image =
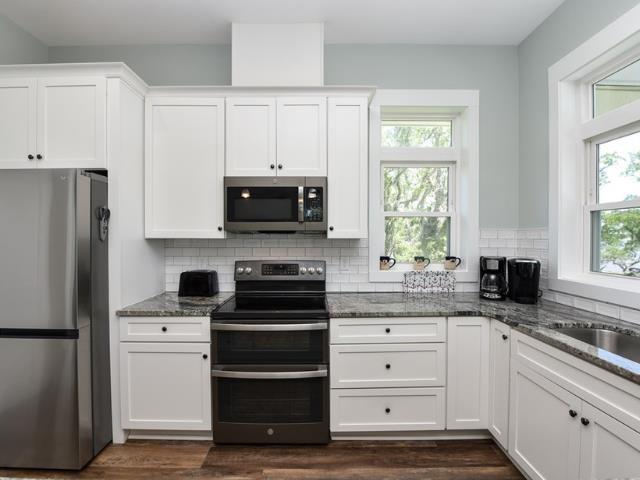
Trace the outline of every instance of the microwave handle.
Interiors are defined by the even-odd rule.
[[[304,221],[304,186],[298,186],[298,222],[303,223]]]
[[[264,331],[302,331],[323,330],[327,330],[328,326],[326,322],[317,322],[319,323],[297,324],[244,324],[222,323],[211,323],[210,328],[215,331],[249,331],[253,332]]]
[[[328,373],[326,368],[321,368],[317,370],[304,371],[276,372],[252,371],[239,371],[219,370],[215,369],[211,371],[211,376],[221,378],[244,379],[301,379],[308,378],[327,377]]]

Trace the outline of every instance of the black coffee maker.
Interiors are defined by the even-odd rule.
[[[480,259],[480,297],[489,300],[505,300],[507,293],[507,262],[506,257],[488,257],[482,256]]]
[[[508,294],[510,299],[518,303],[529,304],[535,304],[541,295],[539,288],[540,270],[541,265],[539,261],[531,258],[512,258],[508,260]]]

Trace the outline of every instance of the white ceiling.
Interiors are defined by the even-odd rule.
[[[401,43],[487,45],[517,45],[561,4],[563,0],[0,0],[0,11],[49,46],[70,45],[183,44],[230,44],[230,22],[279,23],[325,21],[325,43]]]

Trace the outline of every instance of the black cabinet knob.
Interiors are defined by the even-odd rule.
[[[589,420],[583,417],[581,419],[581,423],[585,426],[587,426],[590,422]]]
[[[569,410],[569,414],[572,418],[577,416],[577,412],[575,410],[571,409]]]
[[[33,160],[34,158],[35,157],[31,154],[29,154],[27,158],[30,160]]]
[[[43,158],[44,157],[40,154],[37,154],[36,157],[38,160],[42,160]]]
[[[385,407],[385,413],[388,414],[390,413],[391,409],[387,407],[386,409]]]
[[[279,170],[283,169],[283,165],[282,164],[278,164],[278,169],[281,169]]]
[[[502,337],[503,340],[507,340],[508,338],[509,337],[505,334],[503,334]]]
[[[334,229],[333,225],[332,227],[331,225],[329,228],[330,231],[333,231]]]
[[[223,229],[223,227],[221,226],[219,226],[217,227],[218,231],[222,231]]]
[[[205,359],[205,361],[208,357],[208,355],[207,354],[203,354],[203,359]]]
[[[271,164],[270,167],[270,169],[275,169],[275,164]]]
[[[167,331],[167,327],[165,326],[163,326],[162,329],[163,332],[166,332]]]
[[[390,364],[386,364],[385,367],[386,369],[390,369],[391,367],[391,365]]]
[[[391,329],[390,331],[390,328],[387,327],[385,330],[386,333],[390,333]]]

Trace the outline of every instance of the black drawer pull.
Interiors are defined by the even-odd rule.
[[[386,364],[385,367],[386,369],[390,369],[391,367],[391,365],[390,364]]]
[[[502,337],[503,340],[507,340],[508,338],[509,337],[505,334],[503,334]]]
[[[590,421],[587,419],[583,417],[581,419],[581,423],[585,426],[589,425]]]
[[[573,418],[577,416],[577,412],[575,410],[571,409],[569,411],[569,415]]]
[[[390,333],[391,329],[390,331],[390,328],[387,327],[385,330],[385,331],[387,334]]]
[[[165,326],[163,326],[162,329],[163,332],[167,332],[167,327]]]
[[[203,354],[203,359],[205,359],[205,361],[208,357],[208,355],[207,354]]]
[[[387,407],[386,409],[385,407],[385,413],[388,414],[391,412],[391,409]]]

